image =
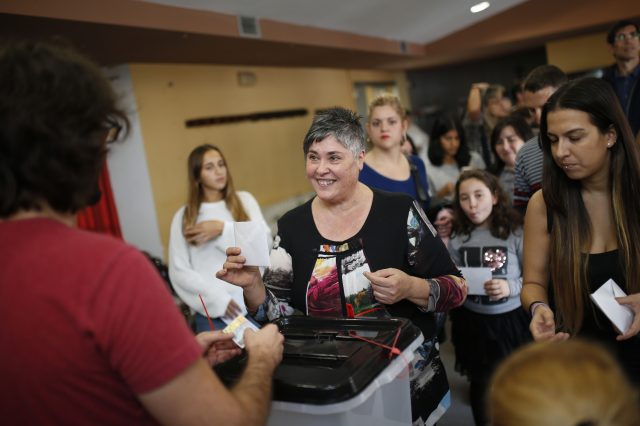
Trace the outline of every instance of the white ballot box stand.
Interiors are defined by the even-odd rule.
[[[323,405],[273,401],[267,425],[272,426],[284,426],[293,425],[316,426],[324,425],[339,426],[390,426],[411,425],[412,421],[409,376],[409,365],[412,361],[414,352],[424,340],[421,334],[398,356],[363,390],[352,398],[342,402]]]

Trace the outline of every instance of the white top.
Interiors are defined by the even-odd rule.
[[[235,245],[233,218],[224,201],[208,202],[201,204],[196,223],[211,220],[219,220],[224,222],[223,232],[217,237],[199,246],[188,244],[182,232],[182,223],[185,206],[181,207],[174,216],[171,226],[169,245],[169,274],[173,287],[180,298],[192,309],[206,316],[198,294],[201,294],[205,302],[210,316],[216,318],[223,316],[231,298],[246,312],[242,288],[216,278],[215,273],[221,269],[226,257],[225,253],[227,248]],[[264,219],[257,201],[250,193],[238,190],[237,194],[250,220],[263,223],[269,246],[271,246],[271,232]]]
[[[440,166],[436,166],[430,163],[427,164],[427,172],[429,187],[435,199],[435,194],[450,182],[455,184],[457,181],[462,171],[468,168],[477,169],[485,169],[485,164],[481,156],[476,151],[470,151],[471,158],[469,164],[461,169],[457,164],[443,164]],[[443,198],[447,200],[451,200],[455,197],[453,193]],[[432,199],[432,206],[434,202]]]

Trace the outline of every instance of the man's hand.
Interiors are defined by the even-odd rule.
[[[202,332],[195,336],[203,351],[203,356],[210,366],[212,366],[228,360],[240,354],[242,350],[232,341],[233,335],[231,334],[226,334],[221,331],[210,331],[208,332]]]
[[[282,360],[284,336],[279,331],[276,325],[272,324],[268,324],[261,329],[255,332],[249,329],[245,331],[244,336],[245,347],[248,353],[250,358],[258,359],[267,362],[274,369]]]

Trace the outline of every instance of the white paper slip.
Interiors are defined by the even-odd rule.
[[[614,280],[610,279],[589,296],[602,311],[619,331],[624,334],[629,329],[634,317],[634,312],[628,307],[620,304],[614,299],[617,297],[622,297],[627,296]]]
[[[485,282],[492,279],[492,272],[491,268],[485,267],[463,267],[459,268],[463,275],[467,283],[468,287],[468,295],[486,295],[484,287]]]
[[[245,265],[249,266],[258,266],[269,267],[270,263],[269,248],[265,229],[263,223],[255,221],[249,221],[247,222],[234,222],[235,246],[241,248],[241,253],[246,259]]]
[[[241,348],[245,348],[244,339],[244,332],[249,329],[256,331],[260,329],[245,317],[243,315],[239,315],[230,322],[228,324],[223,331],[223,333],[228,334],[233,334],[233,341]]]

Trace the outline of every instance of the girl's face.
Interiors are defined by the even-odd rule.
[[[388,105],[384,105],[373,108],[366,127],[370,138],[374,147],[387,150],[388,149],[400,147],[407,127],[406,121],[402,120],[394,108]]]
[[[502,129],[495,145],[496,155],[504,162],[507,167],[513,168],[515,165],[515,160],[517,152],[521,149],[525,142],[523,139],[518,136],[512,126],[507,126]]]
[[[219,152],[215,150],[209,150],[204,154],[202,164],[200,175],[200,182],[204,190],[209,191],[222,192],[225,188],[227,184],[227,170],[226,165]]]
[[[609,150],[616,142],[616,133],[613,128],[602,134],[597,127],[592,124],[588,114],[582,111],[570,109],[559,109],[548,113],[547,118],[548,136],[551,142],[551,154],[557,166],[561,168],[570,179],[578,180],[593,179],[607,179],[609,174],[609,164],[610,160]]]
[[[440,143],[446,157],[455,157],[459,149],[460,145],[460,139],[458,133],[456,129],[452,129],[440,137]]]
[[[460,182],[458,193],[458,200],[463,211],[472,223],[477,227],[481,227],[486,226],[487,222],[491,215],[493,206],[497,203],[497,199],[484,182],[475,178],[470,178]]]

